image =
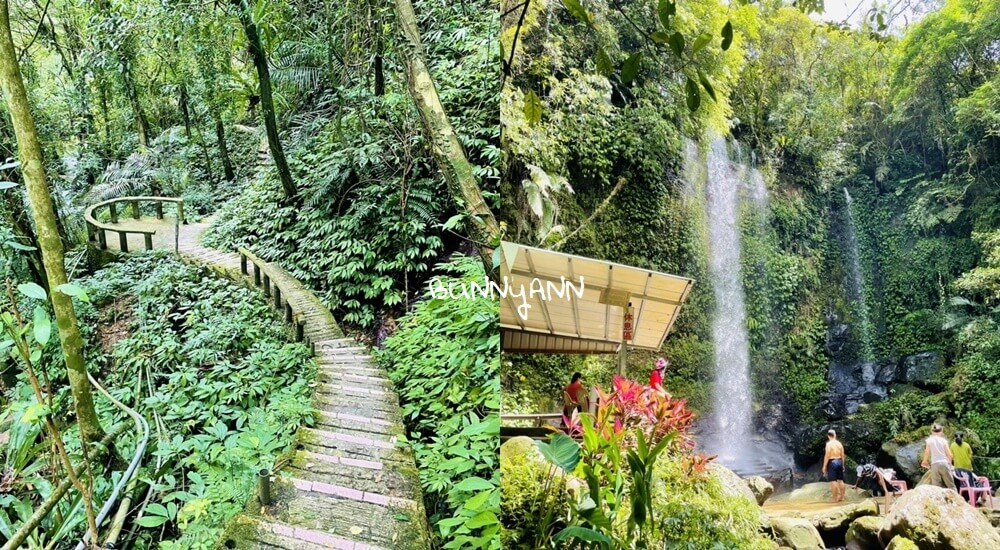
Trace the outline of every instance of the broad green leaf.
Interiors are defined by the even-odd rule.
[[[557,466],[566,472],[570,472],[574,471],[580,459],[580,446],[574,439],[562,433],[558,433],[551,438],[550,442],[538,441],[536,445],[541,453],[548,461]]]
[[[564,5],[570,13],[572,15],[583,23],[590,24],[592,23],[592,16],[582,5],[578,0],[563,0]]]
[[[723,28],[721,33],[722,37],[721,49],[725,51],[728,50],[731,45],[733,41],[733,26],[731,21],[727,21]]]
[[[484,510],[472,518],[465,522],[465,527],[472,529],[476,529],[484,527],[488,525],[494,525],[500,523],[494,512],[488,510]]]
[[[164,516],[144,516],[136,521],[140,526],[147,527],[151,528],[160,526],[166,522],[168,518]]]
[[[20,284],[17,288],[19,292],[28,297],[40,300],[46,300],[46,293],[44,289],[35,283],[30,282]]]
[[[659,0],[657,12],[660,23],[664,30],[670,30],[670,17],[674,15],[676,11],[676,7],[673,1],[669,0]]]
[[[571,540],[575,539],[590,542],[596,542],[611,545],[612,541],[609,537],[595,530],[589,528],[578,526],[568,526],[555,535],[552,540],[559,542],[566,540]]]
[[[699,80],[702,86],[708,94],[713,100],[717,102],[717,98],[715,90],[713,85],[711,81],[705,73],[699,68],[697,72],[698,74]]]
[[[40,306],[36,306],[34,310],[33,329],[33,333],[36,341],[43,346],[48,343],[51,333],[51,323],[50,318],[46,310]]]
[[[0,181],[0,191],[1,191],[13,188],[18,186],[18,184],[13,182],[7,181]]]
[[[641,60],[641,52],[634,52],[624,63],[621,72],[621,79],[623,83],[628,84],[634,80],[638,74]]]
[[[478,477],[470,477],[463,480],[454,486],[454,490],[470,492],[490,490],[494,488],[494,485],[488,481]]]
[[[541,121],[542,111],[542,105],[540,99],[534,91],[530,90],[525,96],[524,101],[524,110],[525,118],[532,127]]]
[[[709,33],[703,32],[696,38],[692,46],[692,55],[697,54],[705,46],[711,41],[712,37]]]
[[[15,241],[6,241],[5,244],[11,248],[15,250],[24,251],[33,251],[37,248],[30,246],[24,245]]]
[[[57,286],[56,290],[68,296],[79,298],[81,301],[89,303],[90,301],[89,297],[84,289],[72,283],[67,283]]]
[[[686,88],[686,102],[690,111],[697,111],[700,106],[701,99],[700,96],[700,92],[697,84],[689,76],[686,80],[685,90]]]
[[[146,512],[152,515],[160,516],[169,517],[169,513],[166,507],[161,504],[157,503],[151,503],[146,507]]]
[[[674,32],[669,38],[669,44],[672,50],[677,57],[682,58],[685,46],[685,40],[683,36],[680,32]]]
[[[655,31],[650,36],[656,43],[663,44],[667,43],[669,40],[669,36],[666,32],[660,31]]]
[[[598,73],[606,77],[610,76],[614,70],[614,65],[610,57],[602,47],[598,47],[596,54],[596,66]]]
[[[38,421],[48,413],[48,409],[45,405],[38,403],[33,403],[27,407],[25,411],[20,418],[21,422],[30,424]]]

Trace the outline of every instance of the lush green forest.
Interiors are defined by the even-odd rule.
[[[1000,375],[1000,359],[995,345],[998,253],[998,114],[1000,110],[1000,4],[987,0],[949,0],[904,29],[886,9],[871,10],[858,26],[823,22],[813,6],[783,2],[648,1],[622,2],[532,2],[502,19],[501,40],[510,62],[501,99],[504,159],[501,192],[511,238],[519,242],[695,278],[698,282],[660,354],[671,358],[663,386],[703,416],[711,414],[715,368],[711,317],[714,306],[705,234],[711,223],[692,188],[691,165],[723,137],[732,162],[758,171],[766,189],[766,207],[744,199],[739,218],[755,427],[784,441],[803,469],[819,462],[828,427],[842,433],[850,465],[876,461],[911,476],[894,450],[920,438],[934,420],[970,435],[978,472],[997,472],[1000,435],[995,422],[1000,406],[993,389]],[[501,371],[503,412],[548,412],[574,370],[608,389],[615,358],[505,354]],[[658,354],[630,352],[628,377],[644,381]],[[583,511],[569,522],[615,536]],[[524,528],[526,520],[504,515],[505,527]],[[530,502],[521,485],[510,498]],[[669,529],[656,536],[675,541]]]
[[[501,231],[491,211],[499,200],[500,128],[496,117],[499,15],[494,6],[477,1],[210,2],[0,1],[0,196],[0,309],[0,434],[4,447],[0,481],[0,544],[27,532],[14,546],[61,549],[98,533],[100,543],[135,548],[212,548],[223,544],[233,517],[256,513],[259,468],[281,475],[303,452],[299,429],[329,430],[313,396],[319,385],[359,379],[371,396],[390,388],[393,403],[371,422],[402,423],[388,447],[404,449],[399,481],[357,480],[360,484],[389,483],[389,491],[409,487],[405,460],[416,461],[415,481],[422,518],[397,510],[394,522],[430,527],[430,540],[408,544],[438,548],[497,548],[499,361],[496,307],[488,301],[435,300],[425,291],[431,277],[483,280]],[[174,233],[161,237],[172,249],[124,256],[99,249],[119,242],[111,228],[135,214],[135,224],[155,223],[150,206],[86,209],[103,201],[144,196],[181,198],[186,220],[177,220],[178,234],[205,230],[174,253]],[[318,316],[294,312],[300,327],[283,325],[281,288],[292,312],[287,276],[332,313],[338,328],[372,360],[331,377],[317,348],[331,348],[327,341],[298,342]],[[198,260],[185,246],[234,254],[240,247],[287,274],[263,285]],[[384,535],[374,526],[309,525],[321,535],[347,539]],[[368,433],[338,440],[386,445]],[[137,420],[110,399],[135,411],[148,426],[148,442]],[[115,493],[117,506],[106,516],[97,510]],[[128,465],[136,454],[144,458],[134,475]],[[279,501],[288,497],[280,483],[274,490]],[[392,492],[365,502],[390,502]]]

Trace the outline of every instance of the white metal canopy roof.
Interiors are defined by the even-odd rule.
[[[502,351],[518,353],[615,353],[623,341],[623,321],[628,304],[633,307],[633,335],[629,347],[656,350],[662,345],[692,287],[694,280],[644,269],[502,241],[501,286],[508,284],[510,292],[500,298],[501,312]]]

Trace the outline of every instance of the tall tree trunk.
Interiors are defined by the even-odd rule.
[[[279,138],[272,95],[272,89],[267,58],[257,27],[251,18],[250,12],[245,0],[232,0],[238,12],[238,16],[247,36],[249,47],[258,75],[261,102],[269,148],[277,170],[286,198],[293,199],[297,194],[297,188],[292,178]]]
[[[126,54],[121,54],[121,63],[123,79],[126,93],[134,114],[139,141],[142,146],[149,147],[149,123],[140,101],[131,68],[131,59]]]
[[[57,226],[56,217],[43,166],[43,158],[35,124],[30,109],[11,36],[7,0],[0,0],[0,82],[10,113],[18,145],[21,169],[27,190],[30,208],[37,228],[39,245],[50,287],[54,289],[68,281],[64,264],[64,250]],[[58,291],[53,290],[50,294],[75,405],[82,441],[97,441],[104,435],[94,404],[83,355],[83,342],[71,297]]]
[[[180,87],[179,104],[179,108],[181,112],[187,138],[189,142],[192,140],[191,125],[190,115],[188,106],[189,100],[186,86],[182,84]]]
[[[438,166],[460,211],[464,210],[471,219],[466,225],[471,237],[476,241],[488,273],[492,272],[492,250],[500,233],[499,226],[492,212],[486,204],[469,162],[447,114],[442,106],[432,77],[428,69],[414,10],[410,0],[394,0],[397,23],[403,39],[401,50],[407,73],[409,91],[422,119],[425,133]]]
[[[5,190],[1,195],[7,206],[9,218],[14,235],[24,240],[17,242],[36,248],[31,251],[26,251],[28,267],[32,280],[47,290],[50,290],[36,235],[27,218],[28,214],[20,192],[17,188]]]
[[[235,180],[235,175],[234,170],[227,146],[223,122],[217,115],[215,118],[215,128],[218,146],[226,180],[231,181]]]
[[[102,119],[103,139],[103,162],[106,168],[108,160],[112,158],[111,129],[111,123],[108,105],[108,96],[105,81],[97,75],[98,88],[100,97],[100,102]]]

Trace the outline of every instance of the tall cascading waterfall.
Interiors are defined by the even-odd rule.
[[[843,188],[846,200],[846,209],[847,247],[849,274],[847,283],[849,298],[854,306],[854,312],[858,316],[861,332],[860,339],[862,360],[873,360],[873,348],[871,340],[871,322],[864,294],[864,284],[863,273],[861,268],[856,230],[853,200],[847,188]]]
[[[769,198],[763,176],[735,141],[731,148],[725,138],[715,138],[706,152],[701,151],[695,142],[689,140],[684,147],[685,161],[683,195],[687,206],[703,217],[702,234],[706,247],[705,265],[716,304],[713,313],[713,332],[715,375],[713,411],[698,423],[697,445],[701,452],[718,455],[717,461],[742,475],[760,474],[775,481],[785,479],[793,465],[790,451],[772,434],[759,434],[753,428],[753,417],[749,336],[743,280],[743,235],[741,231],[741,219],[752,213],[751,223],[745,223],[743,229],[762,239],[770,230],[768,218]],[[768,288],[766,281],[760,281],[759,287]]]
[[[716,448],[721,460],[735,460],[745,456],[745,446],[751,435],[751,392],[749,347],[741,264],[741,239],[739,219],[740,191],[746,172],[730,160],[727,143],[722,137],[712,140],[707,159],[707,180],[705,186],[708,247],[708,264],[715,301],[713,320],[713,334],[715,369],[714,416]]]

